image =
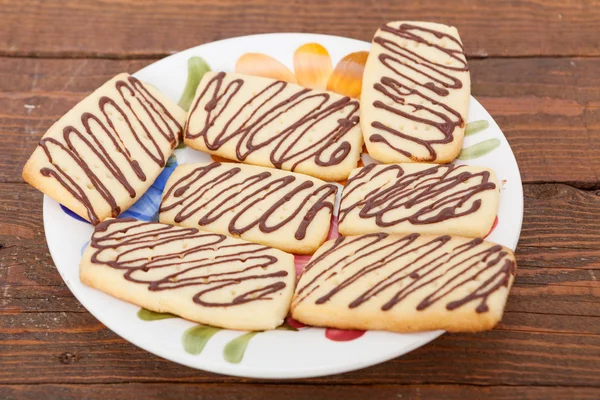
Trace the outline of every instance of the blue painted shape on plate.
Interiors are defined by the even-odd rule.
[[[143,196],[132,206],[121,214],[118,218],[133,218],[144,221],[153,222],[158,222],[158,213],[164,188],[168,179],[178,164],[175,155],[171,155],[167,161],[166,166]]]
[[[82,256],[87,247],[90,242],[91,241],[86,241],[84,245],[82,246],[80,252]]]
[[[90,224],[89,223],[89,222],[75,213],[73,211],[66,207],[61,204],[60,205],[60,206],[64,213],[68,215],[76,220]]]

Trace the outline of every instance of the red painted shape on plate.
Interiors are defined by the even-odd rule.
[[[311,257],[311,255],[294,255],[294,259],[297,279],[299,279],[301,275],[306,264],[307,264]]]
[[[312,255],[299,255],[295,254],[294,259],[297,279],[299,279],[302,273],[305,266],[309,261]],[[340,236],[338,230],[337,216],[332,216],[329,233],[326,240],[330,240],[335,239]]]
[[[325,333],[325,337],[329,339],[329,340],[341,342],[345,341],[349,341],[357,339],[363,336],[366,331],[360,330],[346,330],[330,328],[326,328]]]
[[[308,326],[294,319],[290,316],[289,315],[286,319],[287,324],[288,324],[294,328],[299,329],[307,327]]]
[[[496,216],[493,224],[490,230],[484,238],[487,238],[493,231],[497,226],[499,221],[498,218],[498,216]]]

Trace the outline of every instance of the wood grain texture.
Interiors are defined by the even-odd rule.
[[[598,387],[600,383],[597,371],[600,366],[600,336],[589,334],[564,334],[523,331],[496,330],[479,334],[448,334],[427,345],[404,356],[366,369],[333,376],[301,380],[310,383],[351,384],[423,384],[443,383],[488,385],[544,385]],[[214,382],[248,382],[243,378],[227,377],[190,369],[152,355],[119,338],[96,321],[89,313],[50,313],[6,314],[0,317],[0,328],[6,337],[0,363],[3,373],[0,379],[1,384],[90,383],[169,382],[207,383]]]
[[[517,158],[524,182],[561,182],[584,188],[600,187],[600,158],[597,153],[600,148],[600,96],[600,58],[561,58],[545,59],[525,58],[521,59],[503,59],[471,60],[473,94],[490,112],[506,135]],[[47,128],[87,94],[121,71],[134,72],[154,60],[58,60],[17,58],[0,58],[0,79],[4,84],[0,96],[0,182],[21,182],[21,168]]]
[[[9,55],[126,57],[162,56],[206,42],[243,35],[270,32],[306,32],[332,34],[370,41],[377,27],[391,20],[430,20],[457,26],[465,44],[468,55],[478,57],[497,56],[600,55],[600,44],[597,39],[597,27],[600,23],[600,8],[595,0],[566,0],[491,2],[480,0],[454,1],[436,0],[425,3],[412,1],[342,0],[331,2],[318,0],[290,1],[255,0],[251,2],[243,0],[220,0],[129,1],[125,0],[53,1],[27,0],[18,1],[1,0],[0,5],[0,54]]]
[[[600,0],[429,1],[299,0],[0,0],[0,399],[121,399],[132,398],[315,399],[440,399],[599,399],[600,395],[600,105]],[[21,182],[21,168],[46,129],[84,96],[121,71],[134,72],[168,54],[203,43],[241,35],[288,31],[323,33],[370,41],[376,28],[388,20],[430,20],[458,26],[469,58],[473,93],[501,126],[517,158],[524,182],[525,208],[522,236],[517,250],[518,272],[502,323],[493,331],[476,334],[448,334],[407,355],[367,369],[329,377],[283,382],[227,377],[190,369],[154,356],[121,339],[96,320],[73,296],[56,271],[45,243],[42,219],[42,195]],[[148,322],[148,329],[154,329],[161,322]]]
[[[477,334],[449,334],[414,352],[384,364],[347,374],[301,381],[317,384],[379,384],[383,385],[448,383],[466,385],[523,385],[600,387],[600,284],[596,278],[600,273],[600,194],[595,192],[579,190],[567,185],[532,184],[525,186],[525,212],[524,227],[517,253],[519,269],[503,321],[494,331]],[[135,382],[185,382],[189,383],[248,382],[244,379],[218,376],[180,366],[143,351],[116,336],[85,311],[64,285],[53,265],[44,242],[41,218],[41,194],[24,184],[2,184],[0,195],[0,288],[0,337],[3,342],[0,354],[0,383],[8,385],[30,383],[47,384],[59,382],[73,384],[106,384],[114,390],[125,386],[111,386],[107,384]],[[10,395],[15,395],[20,387],[10,388]],[[76,386],[52,392],[76,390]]]
[[[164,400],[188,398],[235,400],[242,398],[246,400],[278,399],[296,399],[327,400],[336,398],[354,400],[369,398],[386,399],[420,400],[425,398],[453,400],[463,400],[489,398],[504,400],[520,399],[525,400],[565,400],[569,399],[588,400],[597,400],[600,395],[600,388],[502,386],[482,387],[463,385],[379,385],[375,387],[363,386],[322,385],[258,384],[246,384],[235,386],[224,384],[174,384],[168,385],[156,383],[141,384],[137,383],[115,384],[76,385],[72,384],[16,385],[0,385],[0,395],[4,400],[21,399],[69,400],[85,398],[89,400],[97,399],[101,400],[108,399],[120,400],[131,399],[130,394],[134,393],[140,398],[159,398]]]

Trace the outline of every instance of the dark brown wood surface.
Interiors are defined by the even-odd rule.
[[[363,0],[312,1],[223,0],[131,1],[121,0],[83,1],[0,0],[0,398],[60,399],[101,398],[187,398],[264,399],[402,398],[599,399],[600,391],[600,1],[399,1]],[[19,171],[44,131],[75,103],[118,71],[135,71],[164,56],[201,43],[240,35],[280,31],[318,32],[369,40],[377,26],[390,19],[432,20],[457,25],[470,58],[474,94],[502,127],[518,160],[524,184],[525,208],[522,234],[517,251],[519,270],[502,323],[493,331],[477,334],[448,334],[407,355],[371,368],[335,376],[282,382],[227,377],[190,369],[154,356],[122,340],[91,316],[68,291],[52,263],[44,238],[41,204],[43,195],[22,182]]]

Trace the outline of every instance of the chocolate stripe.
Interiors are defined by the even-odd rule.
[[[61,140],[50,137],[43,137],[39,143],[52,167],[44,167],[40,171],[43,176],[54,178],[76,199],[86,208],[89,221],[94,224],[100,223],[93,205],[87,194],[84,185],[73,179],[70,174],[58,165],[66,157],[70,158],[82,169],[94,189],[98,191],[111,209],[113,218],[122,212],[117,200],[107,186],[108,179],[115,179],[128,193],[131,199],[138,196],[132,184],[126,177],[126,173],[120,169],[114,156],[99,137],[107,137],[124,159],[130,169],[141,182],[146,182],[147,178],[140,164],[125,146],[124,135],[131,135],[158,168],[164,167],[169,154],[164,154],[156,140],[157,133],[170,143],[171,150],[176,146],[182,131],[182,127],[163,105],[135,78],[130,76],[125,80],[115,80],[114,87],[127,108],[121,108],[114,100],[106,96],[99,97],[98,108],[103,118],[88,112],[82,113],[81,120],[84,130],[82,131],[71,125],[64,126]],[[92,153],[107,168],[109,176],[99,175],[90,166],[90,159],[80,152],[85,148]],[[126,122],[128,129],[118,131],[115,127],[115,120]],[[136,112],[134,107],[141,107],[142,112]]]
[[[447,72],[452,71],[466,72],[468,69],[462,45],[457,38],[439,31],[404,23],[397,28],[387,25],[382,26],[381,31],[394,36],[394,40],[388,39],[381,35],[374,38],[374,42],[381,46],[384,50],[377,58],[392,75],[383,77],[372,86],[385,97],[386,101],[375,100],[373,106],[414,122],[431,126],[444,136],[430,139],[416,136],[385,124],[381,121],[372,121],[371,126],[382,132],[370,135],[370,141],[383,143],[398,152],[409,158],[415,158],[406,148],[394,146],[390,141],[389,137],[397,137],[417,144],[425,148],[429,156],[414,161],[434,161],[438,157],[433,145],[451,143],[454,139],[453,133],[456,128],[465,126],[461,113],[431,97],[431,93],[446,98],[452,90],[457,90],[463,88],[463,82]],[[453,66],[437,62],[424,56],[417,51],[410,50],[409,45],[399,45],[400,39],[433,49],[455,61],[460,66]],[[428,33],[439,39],[446,38],[454,43],[458,49],[448,49],[425,38]]]
[[[511,255],[500,246],[489,243],[477,238],[452,247],[449,254],[442,247],[453,242],[451,236],[422,237],[418,234],[403,236],[392,236],[382,233],[354,237],[340,237],[325,251],[310,261],[296,291],[296,304],[306,300],[319,287],[321,282],[332,278],[342,271],[346,272],[344,280],[313,300],[317,304],[324,304],[342,292],[353,299],[348,304],[348,308],[356,308],[370,301],[381,303],[381,310],[389,311],[412,295],[417,295],[416,310],[424,310],[436,303],[446,301],[445,308],[450,311],[477,300],[476,312],[483,313],[489,310],[487,303],[488,298],[503,287],[508,287],[511,275],[516,274],[516,266]],[[366,279],[375,281],[367,290],[361,289],[358,284]],[[383,268],[393,264],[393,269],[382,276]],[[320,272],[307,280],[310,271],[316,268]],[[470,287],[465,294],[465,286],[477,282],[476,287]],[[377,261],[370,260],[369,256],[376,256]],[[457,300],[456,293],[463,293]]]
[[[196,228],[183,228],[161,224],[125,219],[109,220],[97,225],[90,246],[95,250],[91,257],[92,263],[106,266],[123,271],[123,278],[131,282],[147,286],[149,291],[157,291],[175,290],[192,286],[197,287],[192,300],[197,304],[207,307],[224,307],[240,305],[256,301],[272,300],[274,295],[286,287],[286,283],[280,279],[287,276],[288,272],[273,266],[279,261],[270,248],[252,243],[232,240],[223,235],[199,232]],[[232,301],[215,301],[215,295],[222,295],[229,300],[232,296],[234,292]],[[240,289],[253,282],[255,283],[252,289]],[[155,256],[145,256],[157,252]],[[214,255],[218,251],[222,252],[218,255]]]
[[[464,170],[464,166],[450,164],[439,165],[412,173],[406,173],[401,164],[392,164],[374,172],[372,170],[381,168],[374,163],[364,167],[348,180],[342,195],[339,219],[341,224],[352,211],[359,209],[358,216],[363,219],[374,219],[378,227],[389,227],[405,222],[415,225],[433,224],[475,213],[481,206],[481,199],[474,198],[480,193],[496,189],[496,184],[490,180],[490,173],[485,170],[475,173]],[[394,175],[386,185],[374,189],[354,202],[349,201],[349,196],[371,180],[390,172]],[[397,210],[408,212],[406,216],[393,218]],[[462,209],[468,203],[472,203],[468,209]]]
[[[248,100],[238,109],[233,111],[233,116],[222,123],[223,129],[217,133],[215,127],[223,117],[224,111],[231,107],[231,103],[246,82],[241,77],[224,84],[226,74],[222,72],[212,78],[205,86],[193,105],[189,119],[193,119],[197,112],[202,111],[207,113],[199,132],[190,132],[189,125],[184,136],[188,139],[202,139],[207,149],[215,152],[228,143],[235,143],[236,158],[243,162],[253,153],[268,146],[270,150],[269,159],[273,166],[280,168],[286,163],[291,163],[289,170],[294,171],[300,163],[309,160],[320,166],[326,167],[341,164],[350,153],[351,145],[344,137],[359,121],[357,114],[359,107],[358,101],[345,97],[332,102],[330,94],[299,87],[291,94],[282,94],[289,84],[281,81],[273,81]],[[307,144],[300,145],[300,140],[309,134],[312,128],[322,121],[332,117],[336,113],[341,113],[336,126],[330,132],[319,132],[319,139]],[[290,122],[280,130],[275,130],[260,142],[257,136],[267,125],[280,118],[287,118]],[[293,117],[293,112],[306,103],[316,103],[309,111],[297,117]],[[247,116],[243,116],[255,103],[260,104]],[[203,110],[198,109],[201,102],[206,102]]]
[[[295,232],[294,237],[298,240],[304,239],[308,228],[318,213],[323,209],[333,212],[333,200],[338,188],[333,184],[316,185],[312,180],[302,180],[292,174],[276,178],[266,167],[263,172],[251,174],[241,179],[242,167],[231,164],[212,163],[207,165],[200,165],[174,182],[163,197],[160,212],[177,211],[173,221],[184,224],[195,216],[200,219],[192,222],[202,226],[209,225],[221,219],[229,220],[228,230],[231,235],[241,235],[256,226],[262,233],[271,233],[288,226],[295,221],[299,213],[304,213],[299,225],[292,226]],[[264,211],[257,212],[256,206],[263,201],[272,201]],[[285,210],[286,205],[294,200],[300,203],[292,209]],[[223,187],[217,194],[207,194],[218,187]],[[307,202],[314,202],[306,211]],[[253,214],[257,215],[249,221],[248,216]],[[272,217],[281,214],[281,219]]]

